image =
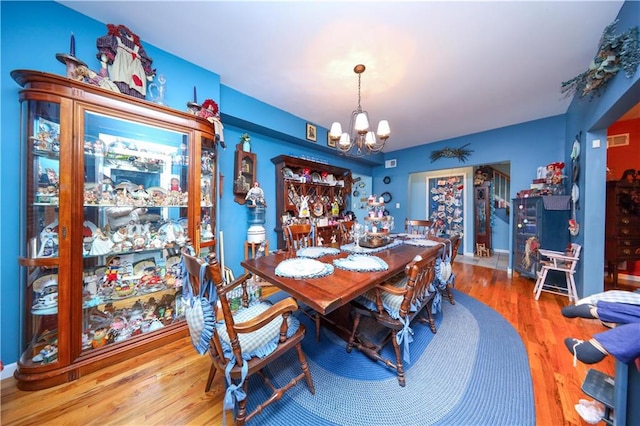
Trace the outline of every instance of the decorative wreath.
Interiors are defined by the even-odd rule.
[[[430,157],[432,162],[444,157],[445,158],[457,158],[461,162],[465,162],[473,151],[465,147],[471,144],[466,144],[459,148],[452,148],[446,147],[440,150],[432,151]]]
[[[631,28],[624,33],[618,35],[614,35],[616,20],[606,27],[600,40],[598,51],[591,63],[588,70],[561,84],[561,92],[567,96],[571,96],[577,92],[581,98],[590,93],[592,99],[594,95],[599,96],[603,92],[607,82],[616,75],[619,70],[623,69],[627,78],[631,78],[635,73],[640,62],[640,49],[638,41],[639,30],[637,26]]]

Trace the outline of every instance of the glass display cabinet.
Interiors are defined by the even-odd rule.
[[[491,213],[491,186],[490,182],[484,182],[483,184],[474,186],[475,222],[474,231],[475,229],[475,243],[484,245],[485,248],[490,252],[492,249],[492,236]]]
[[[213,250],[215,246],[216,145],[212,125],[204,119],[59,76],[34,71],[18,70],[10,74],[20,84],[22,157],[24,166],[21,227],[22,239],[20,263],[25,273],[20,278],[25,346],[15,374],[20,390],[37,390],[73,380],[86,373],[164,345],[188,334],[181,301],[180,250],[188,241],[199,251]]]

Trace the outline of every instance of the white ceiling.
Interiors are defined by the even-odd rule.
[[[139,35],[142,40],[220,75],[223,84],[326,128],[336,120],[347,126],[351,111],[357,106],[357,77],[352,69],[361,62],[368,68],[362,76],[362,106],[374,121],[387,118],[393,131],[385,152],[565,113],[570,101],[560,93],[561,83],[586,70],[596,52],[603,29],[616,18],[623,1],[606,1],[482,1],[342,2],[314,1],[265,2],[227,1],[132,1],[119,3],[106,1],[59,1],[67,6],[104,23],[123,24]]]

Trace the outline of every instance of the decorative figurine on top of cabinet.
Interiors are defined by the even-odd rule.
[[[115,83],[122,93],[139,98],[145,99],[147,90],[147,81],[151,81],[157,72],[151,68],[152,60],[146,53],[138,36],[123,25],[107,24],[108,34],[98,38],[96,44],[98,49],[97,58],[108,65],[108,73],[111,80]]]
[[[257,205],[262,205],[266,207],[266,203],[264,197],[264,192],[260,186],[259,182],[255,181],[253,186],[248,192],[245,199],[251,202],[251,206],[255,207]]]
[[[219,118],[219,108],[216,102],[211,99],[206,99],[203,103],[200,110],[195,114],[198,116],[204,118],[213,123],[214,119]]]

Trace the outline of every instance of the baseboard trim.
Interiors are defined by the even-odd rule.
[[[618,275],[618,279],[622,279],[634,282],[640,282],[640,276],[624,274],[619,273]]]
[[[1,372],[0,380],[3,380],[7,378],[13,377],[14,372],[17,370],[17,363],[13,362],[15,363],[4,365],[4,368]]]

